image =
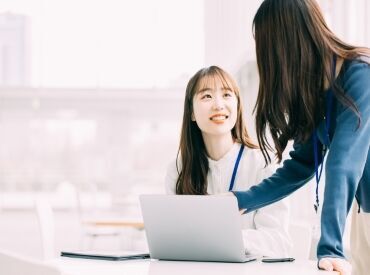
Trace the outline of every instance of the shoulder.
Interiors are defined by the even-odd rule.
[[[259,149],[254,149],[246,147],[245,149],[244,158],[244,163],[249,167],[255,170],[256,170],[257,174],[258,174],[258,178],[264,178],[270,176],[277,168],[278,167],[276,163],[272,162],[271,164],[266,165],[266,163],[261,150]]]
[[[245,146],[244,158],[249,162],[251,162],[255,164],[260,167],[265,167],[265,160],[262,153],[261,149],[249,148]]]
[[[171,160],[167,166],[167,172],[170,171],[174,171],[176,170],[177,172],[177,167],[178,165],[180,170],[181,166],[180,168],[181,165],[181,161],[177,159],[173,159],[172,162]]]
[[[166,174],[172,178],[176,177],[175,178],[177,179],[181,170],[181,161],[176,159],[174,159],[168,164],[167,168],[167,172]]]
[[[342,76],[341,78],[344,91],[347,93],[351,93],[352,97],[354,94],[356,97],[356,92],[363,94],[363,89],[370,89],[370,64],[369,64],[361,60],[357,59],[355,60],[348,60],[342,65],[344,66]]]
[[[181,163],[175,159],[168,164],[167,169],[165,181],[165,185],[166,193],[169,194],[175,194],[176,192],[176,184],[179,174],[179,173],[181,170]]]
[[[370,109],[368,102],[370,101],[370,65],[367,63],[360,60],[346,60],[343,66],[344,66],[341,78],[341,84],[345,94],[349,96],[354,101],[361,114],[369,113]]]

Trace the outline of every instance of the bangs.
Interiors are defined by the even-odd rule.
[[[211,70],[209,70],[205,71],[203,75],[201,75],[196,86],[195,93],[196,94],[197,94],[202,91],[209,89],[214,89],[218,85],[222,87],[223,89],[228,90],[235,93],[236,94],[238,94],[238,89],[235,82],[234,81],[228,74],[223,71],[215,69]]]

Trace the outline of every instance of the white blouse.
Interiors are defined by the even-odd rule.
[[[243,236],[244,244],[247,253],[264,256],[277,257],[288,257],[292,244],[288,233],[289,219],[289,207],[287,198],[278,202],[241,216],[243,229]],[[262,154],[259,149],[251,149],[245,146],[239,165],[235,179],[233,191],[247,190],[252,186],[257,184],[274,173],[276,166],[272,165],[265,167],[265,162]],[[207,177],[208,184],[207,189],[208,194],[215,194],[224,193],[228,191],[235,163],[241,144],[235,143],[231,149],[220,160],[216,161],[208,158],[209,164],[209,171]],[[177,177],[178,179],[178,174],[175,160],[168,167],[165,183],[167,194],[175,194]],[[181,163],[178,168],[181,169]]]

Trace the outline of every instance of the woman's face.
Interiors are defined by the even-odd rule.
[[[238,101],[237,96],[232,89],[232,85],[226,81],[221,81],[221,79],[215,76],[206,76],[199,80],[197,87],[197,91],[193,98],[193,107],[192,120],[196,122],[201,131],[203,136],[213,136],[230,135],[232,130],[236,123],[238,108]]]

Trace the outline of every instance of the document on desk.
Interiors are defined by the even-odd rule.
[[[134,252],[127,251],[121,252],[117,252],[95,251],[72,251],[70,252],[66,251],[62,251],[60,256],[67,257],[77,258],[90,259],[104,260],[115,261],[133,260],[138,259],[148,259],[150,258],[150,254],[146,253]]]

